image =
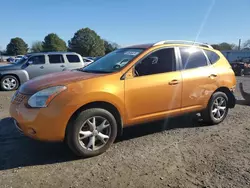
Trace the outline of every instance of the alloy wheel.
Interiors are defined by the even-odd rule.
[[[108,141],[110,137],[111,133],[111,127],[109,122],[106,118],[99,116],[93,116],[85,121],[80,128],[80,130],[78,136],[78,140],[80,144],[83,148],[91,151],[95,151],[98,150],[104,146]]]
[[[17,81],[15,79],[11,78],[5,78],[2,83],[4,89],[8,90],[12,90],[12,89],[16,88],[17,84]]]
[[[227,104],[226,100],[222,97],[219,97],[215,99],[213,104],[212,107],[212,114],[215,119],[218,120],[222,119],[226,113],[227,108]]]

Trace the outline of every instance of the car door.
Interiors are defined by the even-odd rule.
[[[48,64],[46,64],[45,57],[44,55],[33,55],[35,56],[31,56],[27,61],[27,64],[25,64],[24,69],[25,70],[27,71],[30,79],[32,79],[32,78],[46,74],[46,73],[48,70]]]
[[[162,49],[159,49],[149,54],[133,66],[127,74],[128,75],[134,75],[132,76],[126,76],[125,81],[125,108],[127,113],[128,119],[128,123],[132,123],[131,124],[151,119],[156,119],[172,114],[176,114],[180,112],[181,104],[181,95],[182,85],[181,74],[176,63],[175,52],[175,48],[166,48]]]
[[[67,68],[71,70],[73,69],[82,68],[84,67],[84,65],[83,61],[81,61],[79,56],[75,54],[66,54],[66,58],[68,62],[67,64]]]
[[[188,111],[192,111],[197,110],[203,108],[210,98],[212,94],[217,88],[217,78],[218,74],[213,67],[209,62],[203,50],[199,48],[193,47],[180,47],[179,49],[182,68],[181,74],[183,80],[182,103],[182,110],[187,112]]]
[[[59,72],[63,71],[63,70],[67,69],[66,64],[64,58],[62,54],[49,54],[48,56],[47,54],[49,65],[49,69],[48,73]]]

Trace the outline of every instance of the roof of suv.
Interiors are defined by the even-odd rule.
[[[172,45],[183,45],[198,46],[207,48],[214,49],[211,45],[204,43],[202,43],[194,41],[177,40],[166,40],[164,41],[160,41],[156,43],[151,43],[143,44],[133,45],[125,47],[126,48],[141,48],[146,49],[151,47],[154,46],[167,44]]]
[[[45,55],[43,54],[52,55],[53,53],[53,55],[57,54],[55,55],[68,54],[72,54],[76,55],[78,53],[72,52],[38,52],[36,53],[28,53],[25,55]]]

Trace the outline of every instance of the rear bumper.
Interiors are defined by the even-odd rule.
[[[250,69],[244,69],[244,74],[246,75],[250,75]]]

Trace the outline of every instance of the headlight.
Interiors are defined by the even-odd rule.
[[[47,107],[49,104],[58,94],[67,89],[66,86],[54,86],[56,87],[52,87],[44,89],[40,91],[39,91],[33,95],[32,95],[28,101],[28,105],[31,107],[36,108],[40,108]]]

